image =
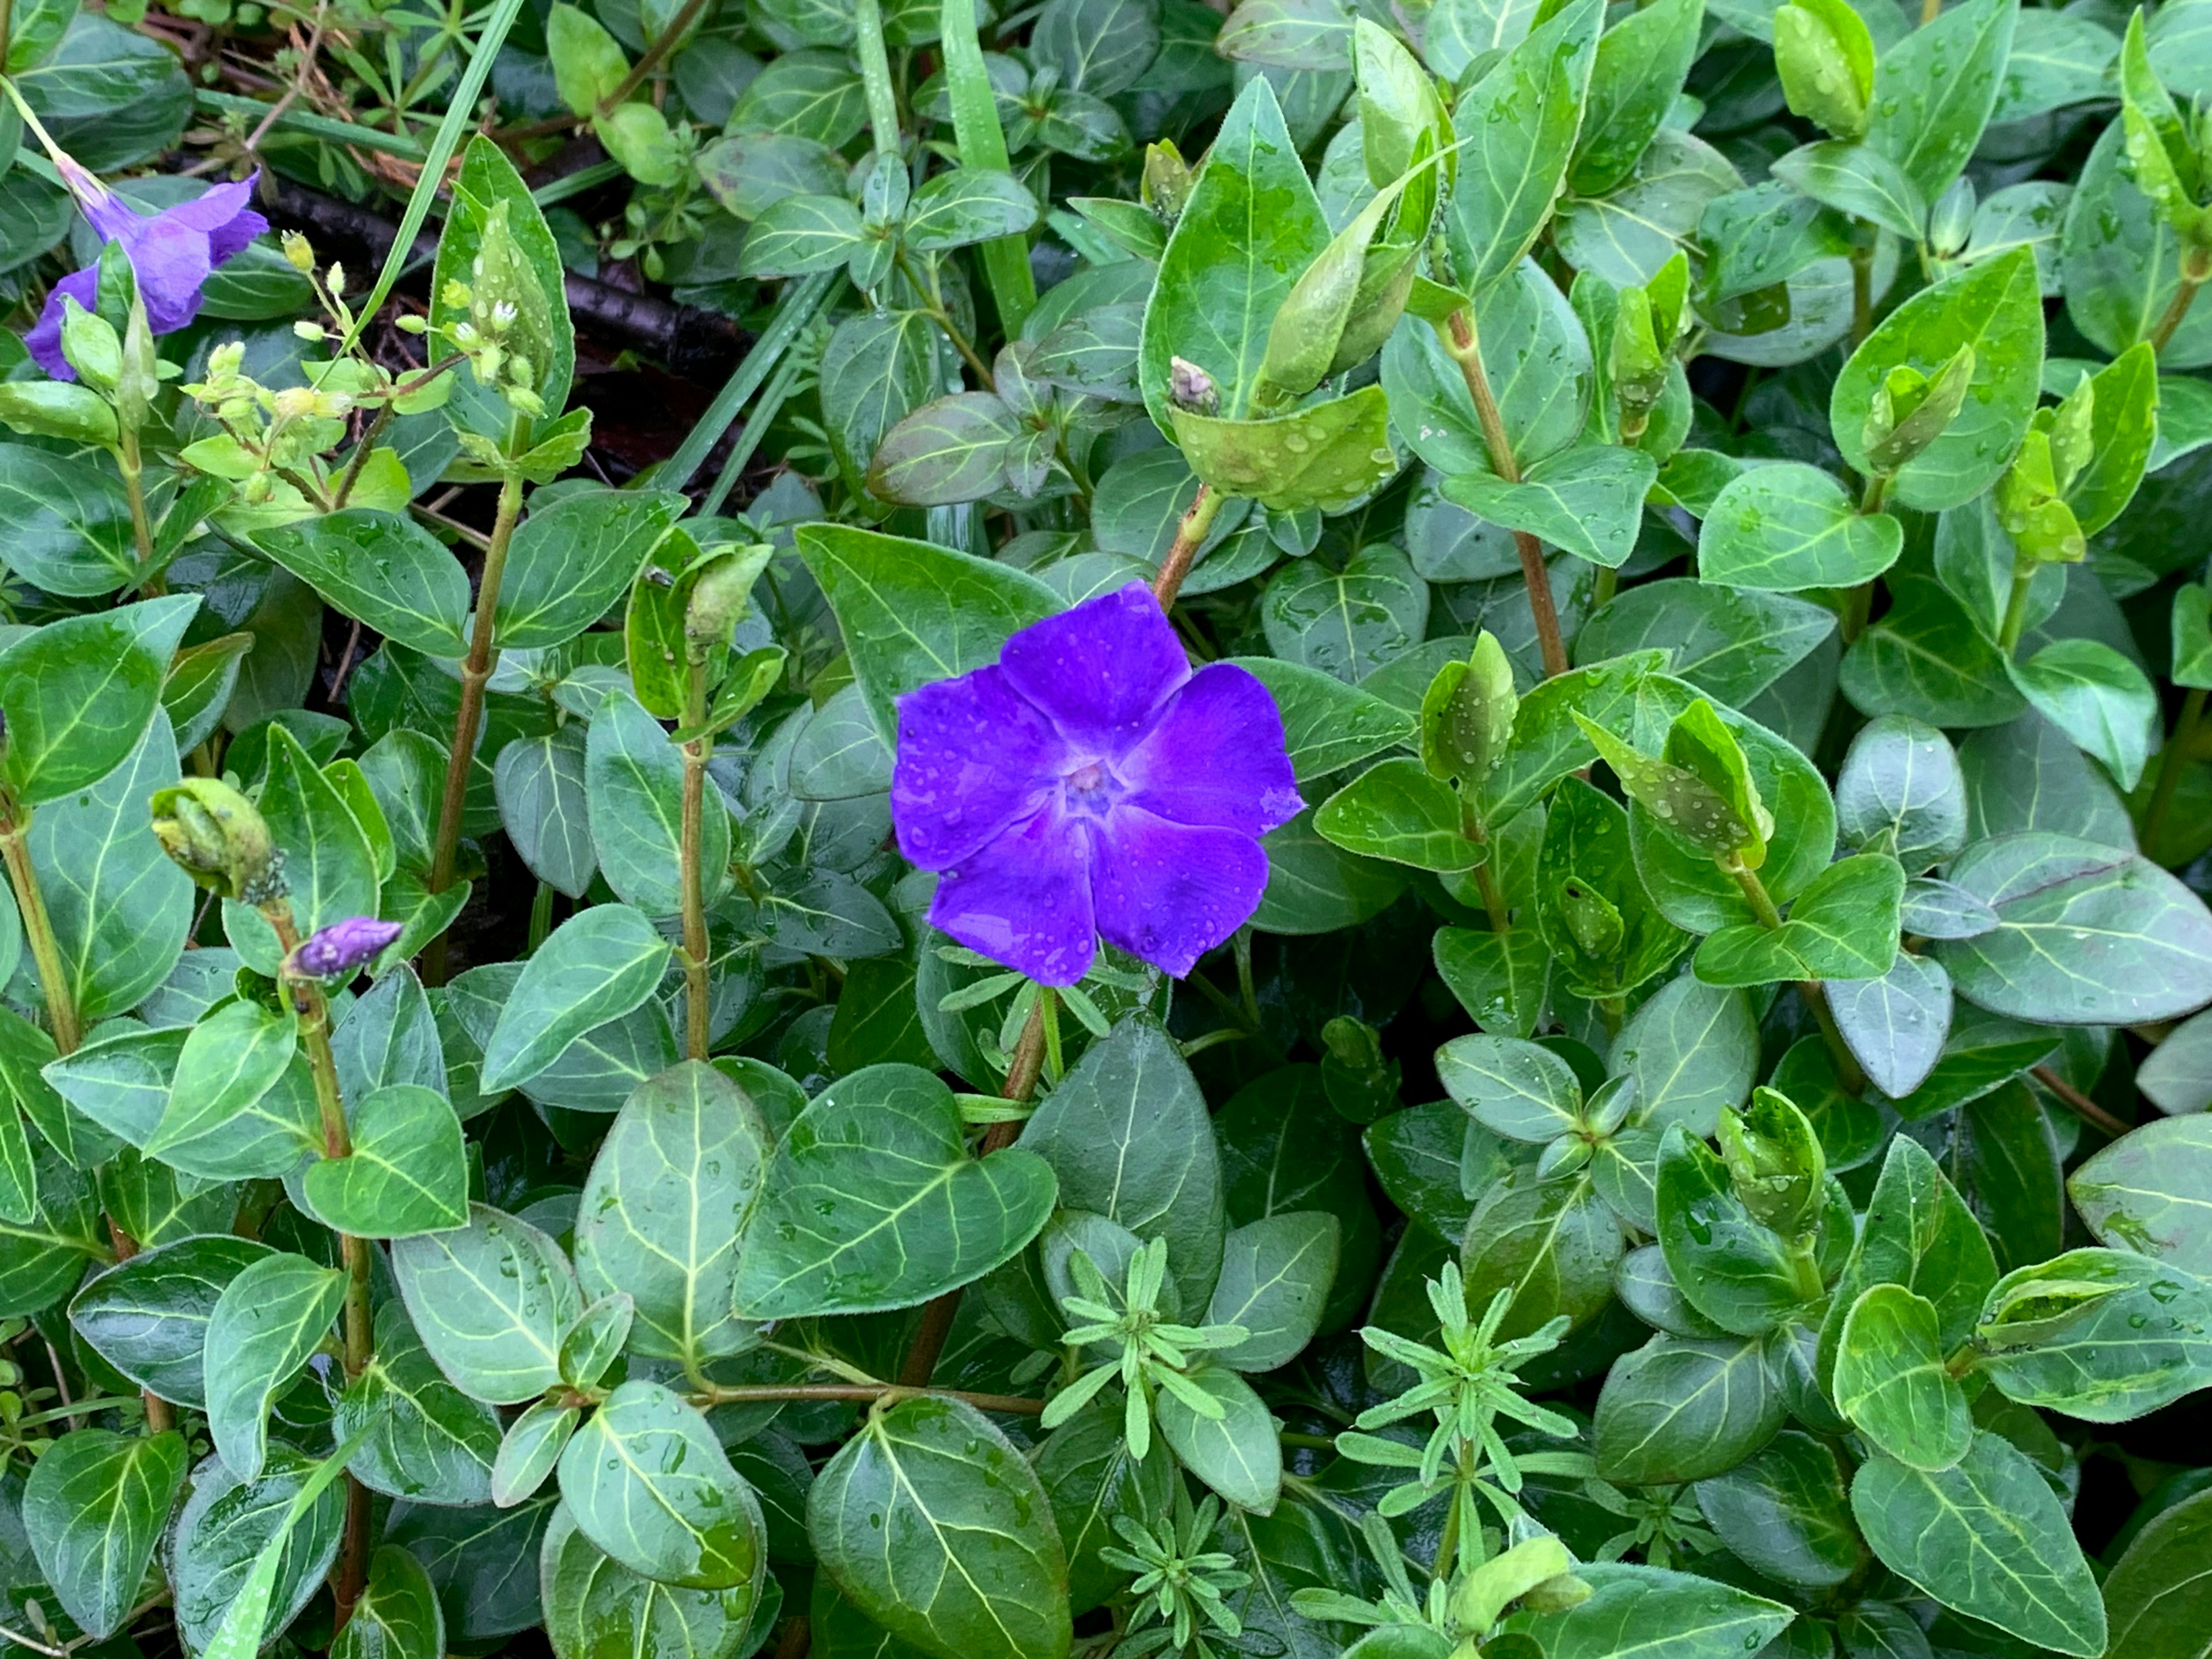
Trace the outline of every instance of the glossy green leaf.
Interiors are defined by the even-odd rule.
[[[226,1467],[247,1481],[258,1479],[264,1463],[268,1413],[272,1399],[304,1366],[335,1322],[345,1293],[345,1275],[297,1255],[280,1251],[250,1263],[226,1285],[209,1319],[204,1357],[210,1430]]]
[[[1966,1393],[1947,1372],[1934,1304],[1895,1284],[1873,1285],[1860,1295],[1844,1320],[1837,1356],[1833,1391],[1837,1407],[1885,1453],[1913,1468],[1934,1472],[1950,1468],[1966,1455],[1973,1433]]]
[[[624,905],[602,905],[583,911],[562,925],[524,967],[486,1044],[481,1088],[494,1092],[528,1080],[552,1065],[575,1038],[630,1012],[654,993],[669,961],[671,948],[641,913]]]
[[[615,1559],[643,1577],[688,1589],[712,1590],[750,1585],[756,1594],[766,1564],[763,1523],[750,1488],[730,1465],[702,1415],[659,1383],[633,1380],[617,1389],[569,1441],[559,1461],[563,1503],[580,1530]]]
[[[582,1309],[572,1268],[552,1240],[530,1224],[483,1205],[471,1205],[470,1224],[464,1230],[411,1237],[394,1242],[391,1261],[409,1312],[425,1347],[447,1376],[470,1395],[494,1404],[518,1404],[559,1382],[558,1337]]]
[[[467,1166],[461,1126],[448,1100],[436,1090],[413,1084],[398,1084],[368,1092],[349,1113],[352,1151],[343,1158],[318,1160],[301,1176],[309,1208],[335,1231],[357,1237],[390,1238],[467,1225]]]
[[[149,1564],[184,1481],[188,1457],[184,1438],[174,1431],[131,1437],[98,1428],[82,1428],[51,1441],[21,1488],[22,1523],[41,1574],[69,1615],[89,1636],[102,1639],[119,1628],[136,1605]]]

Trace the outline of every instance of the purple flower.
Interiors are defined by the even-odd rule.
[[[1257,839],[1302,810],[1274,701],[1249,672],[1218,662],[1192,673],[1174,630],[1147,587],[1134,583],[1023,629],[1008,639],[997,665],[925,686],[902,698],[891,804],[900,848],[916,866],[941,872],[928,919],[952,938],[1049,986],[1075,983],[1092,963],[1097,936],[1180,977],[1254,914],[1267,881],[1268,861]]]
[[[359,915],[326,926],[301,943],[293,954],[293,965],[297,972],[312,977],[326,978],[356,970],[400,936],[402,924]]]
[[[243,181],[217,185],[194,200],[147,217],[87,175],[78,194],[82,211],[105,240],[119,240],[130,258],[152,331],[157,335],[170,333],[192,321],[201,307],[203,286],[210,274],[270,228],[265,218],[249,206],[258,173]],[[55,379],[68,381],[77,377],[60,349],[65,296],[88,311],[96,308],[97,262],[64,277],[48,294],[40,318],[24,340],[33,357]]]

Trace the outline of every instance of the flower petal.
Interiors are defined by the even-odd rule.
[[[1073,744],[1103,758],[1118,755],[1146,732],[1164,701],[1190,678],[1187,658],[1171,624],[1144,584],[1133,583],[1021,629],[1006,641],[1000,662],[1014,688],[1046,713]]]
[[[1268,858],[1255,839],[1231,830],[1176,823],[1125,802],[1093,830],[1091,884],[1099,930],[1110,943],[1179,977],[1187,975],[1203,954],[1225,942],[1257,908],[1268,878]]]
[[[220,265],[270,228],[266,219],[251,207],[258,172],[244,179],[216,185],[195,199],[164,211],[160,219],[207,236],[210,265]]]
[[[899,700],[898,739],[891,793],[893,820],[902,853],[921,869],[942,870],[960,861],[1036,811],[1057,787],[1057,767],[1066,747],[1044,715],[1014,691],[998,667],[986,667],[966,675],[925,685]]]
[[[88,266],[62,277],[48,293],[39,320],[24,337],[25,345],[34,360],[53,380],[72,382],[78,377],[64,354],[60,342],[64,313],[64,298],[72,298],[88,312],[96,303],[97,266]]]
[[[200,309],[203,287],[213,270],[207,234],[165,215],[123,236],[151,327],[156,335],[174,331],[193,320]]]
[[[945,872],[930,904],[929,921],[954,939],[1045,985],[1074,984],[1087,971],[1095,953],[1096,940],[1085,836],[1082,826],[1054,803]]]
[[[1231,664],[1214,663],[1195,673],[1149,733],[1123,757],[1117,769],[1132,804],[1177,823],[1215,826],[1256,837],[1295,817],[1303,806],[1286,749],[1280,714],[1266,687],[1247,670]]]

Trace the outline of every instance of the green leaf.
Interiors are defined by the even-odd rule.
[[[1838,1030],[1875,1087],[1893,1098],[1907,1096],[1920,1086],[1939,1062],[1952,1018],[1953,1000],[1950,977],[1939,962],[1899,950],[1888,971],[1879,978],[1829,981],[1826,991]]]
[[[478,134],[467,143],[455,184],[453,204],[440,238],[432,283],[434,327],[455,319],[439,300],[449,281],[471,282],[487,240],[487,229],[496,210],[503,207],[506,239],[512,256],[519,256],[518,285],[524,271],[537,288],[527,310],[543,307],[541,325],[545,331],[546,362],[536,364],[538,392],[550,416],[557,415],[566,404],[574,367],[574,329],[569,316],[560,247],[524,179],[496,144]],[[505,406],[498,405],[504,435]]]
[[[2092,1422],[2130,1421],[2212,1382],[2212,1290],[2191,1274],[2128,1251],[2089,1249],[2069,1251],[2009,1273],[1992,1289],[1977,1343],[1985,1351],[1979,1364],[2007,1397]],[[2039,1294],[2051,1296],[2063,1290],[2080,1308],[2047,1333],[2016,1326],[2022,1302],[2033,1312]]]
[[[1679,93],[1698,52],[1705,9],[1702,0],[1658,0],[1658,3],[1624,18],[1600,37],[1568,183],[1577,196],[1601,195],[1622,181],[1654,137]]]
[[[147,600],[113,610],[50,622],[0,649],[0,718],[4,718],[9,745],[0,763],[0,778],[25,805],[54,801],[99,782],[136,750],[156,712],[166,669],[200,601],[190,595]]]
[[[913,192],[900,233],[908,246],[921,252],[942,252],[1027,231],[1038,222],[1036,198],[1009,173],[999,170],[961,167],[935,174]]]
[[[0,496],[12,527],[9,556],[10,568],[47,592],[70,598],[92,598],[136,584],[140,578],[128,496],[111,466],[87,457],[54,453],[25,444],[0,442]],[[112,415],[105,426],[111,442],[114,431]]]
[[[543,648],[565,643],[605,616],[623,596],[654,547],[684,506],[682,496],[666,491],[594,489],[568,495],[529,515],[513,536],[495,610],[494,641],[498,649]]]
[[[684,762],[678,746],[625,690],[605,697],[590,720],[585,758],[586,816],[599,871],[619,897],[649,915],[675,915],[682,908],[681,830]],[[709,788],[703,796],[700,856],[706,902],[712,904],[728,890],[729,816],[718,790]]]
[[[1609,1069],[1636,1078],[1643,1122],[1656,1128],[1680,1122],[1693,1138],[1716,1133],[1723,1109],[1742,1106],[1758,1075],[1760,1060],[1758,1017],[1744,991],[1709,987],[1686,974],[1669,981],[1638,1009],[1614,1041]]]
[[[1894,495],[1904,505],[1929,511],[1966,503],[1993,483],[2020,442],[2038,400],[2044,346],[2040,293],[2033,254],[2024,248],[1973,266],[1914,295],[1881,322],[1852,355],[1835,382],[1828,409],[1833,435],[1846,463],[1861,473],[1869,470],[1864,432],[1876,389],[1890,372],[1905,366],[1932,379],[1963,345],[1974,352],[1972,374],[1963,406],[1942,434],[1897,472]],[[1972,0],[1953,15],[1999,9],[2008,20],[2017,0]]]
[[[404,514],[364,508],[351,508],[257,533],[254,544],[271,559],[309,584],[325,601],[391,639],[434,657],[457,658],[465,655],[471,600],[468,576],[450,552]]]
[[[1892,1284],[1872,1285],[1857,1297],[1842,1324],[1832,1389],[1837,1407],[1887,1454],[1912,1468],[1935,1472],[1952,1468],[1966,1454],[1974,1431],[1964,1389],[1947,1372],[1934,1304],[1902,1286]]]
[[[1512,49],[1461,98],[1452,114],[1455,131],[1482,137],[1481,166],[1462,165],[1445,223],[1458,286],[1477,296],[1516,267],[1540,234],[1565,180],[1581,128],[1603,21],[1603,7],[1586,0],[1574,0]]]
[[[1173,434],[1196,476],[1226,496],[1255,498],[1272,510],[1288,513],[1316,508],[1326,514],[1346,513],[1395,477],[1401,463],[1390,439],[1388,401],[1382,386],[1370,385],[1350,394],[1265,418],[1218,418],[1174,406],[1169,411]]]
[[[637,1087],[610,1127],[586,1181],[575,1229],[575,1261],[584,1291],[596,1297],[627,1291],[636,1306],[629,1344],[633,1352],[695,1364],[742,1350],[746,1335],[732,1311],[739,1237],[763,1185],[771,1139],[751,1097],[719,1071],[696,1061],[687,1061]]]
[[[1215,1281],[1226,1227],[1221,1158],[1203,1094],[1172,1038],[1149,1017],[1123,1020],[1107,1037],[1094,1043],[1025,1123],[1018,1145],[1042,1158],[1056,1176],[1060,1206],[1103,1214],[1146,1242],[1159,1237],[1169,1241],[1169,1269],[1186,1310],[1206,1306]]]
[[[1710,1578],[1630,1564],[1598,1562],[1577,1565],[1574,1575],[1593,1587],[1593,1595],[1563,1613],[1523,1615],[1512,1622],[1539,1636],[1547,1659],[1613,1659],[1630,1652],[1640,1659],[1731,1659],[1763,1651],[1790,1624],[1795,1613],[1784,1605]]]
[[[461,1127],[450,1102],[434,1089],[403,1082],[368,1092],[349,1112],[351,1152],[343,1158],[323,1158],[308,1166],[301,1183],[309,1209],[334,1231],[360,1237],[390,1238],[467,1225],[468,1169]]]
[[[1453,1038],[1437,1051],[1437,1073],[1447,1092],[1484,1127],[1509,1139],[1541,1145],[1577,1128],[1583,1104],[1583,1091],[1571,1066],[1553,1049],[1531,1042],[1478,1036]]]
[[[1718,1476],[1738,1465],[1774,1437],[1786,1417],[1784,1400],[1769,1375],[1759,1340],[1692,1339],[1662,1334],[1613,1364],[1598,1401],[1594,1425],[1594,1455],[1600,1478],[1632,1485],[1668,1484]]]
[[[1785,592],[1856,586],[1881,574],[1897,561],[1904,535],[1898,520],[1887,514],[1861,515],[1841,484],[1815,467],[1796,462],[1780,462],[1746,470],[1724,487],[1706,515],[1698,544],[1698,573],[1702,580],[1739,588]]]
[[[1929,199],[1913,179],[1876,145],[1831,139],[1805,145],[1775,160],[1770,175],[1823,205],[1872,223],[1917,244],[1925,239],[1929,219]]]
[[[1259,678],[1275,702],[1284,725],[1285,746],[1296,776],[1301,784],[1325,777],[1376,752],[1413,739],[1415,722],[1406,711],[1319,669],[1271,657],[1238,657],[1229,659]]]
[[[1863,1464],[1852,1482],[1852,1504],[1862,1530],[1882,1563],[1941,1603],[1996,1626],[2038,1646],[2091,1659],[2106,1652],[2106,1620],[2096,1583],[2057,1497],[2028,1457],[1996,1434],[1979,1430],[1961,1463],[1941,1473],[1919,1472],[1883,1455]]]
[[[823,1572],[856,1607],[896,1638],[941,1659],[1065,1659],[1072,1642],[1066,1564],[1043,1486],[1016,1448],[973,1407],[944,1396],[915,1396],[874,1410],[816,1479],[806,1504],[809,1535]],[[884,1547],[890,1537],[902,1540],[896,1551]]]
[[[1466,835],[1459,793],[1449,784],[1432,777],[1418,760],[1394,757],[1376,763],[1330,797],[1314,814],[1314,828],[1328,841],[1352,852],[1430,870],[1465,871],[1486,861],[1488,848]]]
[[[342,1539],[345,1504],[343,1494],[323,1486],[310,1495],[310,1482],[325,1465],[281,1443],[270,1448],[267,1469],[256,1481],[243,1481],[214,1457],[199,1464],[167,1550],[179,1633],[197,1651],[206,1652],[234,1607],[252,1599],[260,1605],[243,1611],[270,1615],[266,1623],[282,1630],[313,1595],[335,1559]],[[254,1595],[251,1578],[265,1545],[283,1538],[269,1588]],[[253,1630],[242,1632],[244,1653],[252,1653]],[[292,1506],[304,1496],[307,1504],[295,1520]]]
[[[367,1436],[348,1465],[353,1476],[371,1491],[422,1503],[457,1505],[481,1504],[491,1498],[491,1469],[501,1443],[498,1413],[465,1393],[445,1376],[422,1345],[402,1303],[395,1297],[376,1309],[372,1359],[337,1401],[333,1428],[343,1438],[364,1430]]]
[[[1854,848],[1876,850],[1885,846],[1908,866],[1917,869],[1957,854],[1966,840],[1966,787],[1955,750],[1940,731],[1907,716],[1892,714],[1870,721],[1852,741],[1835,786],[1839,834]]]
[[[1288,562],[1269,582],[1261,602],[1261,620],[1270,647],[1277,656],[1328,672],[1350,684],[1363,680],[1376,669],[1411,653],[1424,635],[1431,607],[1431,592],[1401,553],[1387,545],[1364,548],[1334,572],[1316,559]]]
[[[714,1590],[749,1584],[756,1596],[766,1565],[763,1522],[750,1488],[732,1467],[702,1416],[659,1384],[634,1379],[617,1387],[569,1442],[559,1462],[563,1503],[580,1530],[618,1562],[646,1577],[689,1589]]]
[[[559,1659],[611,1659],[617,1654],[726,1655],[739,1652],[762,1601],[763,1584],[750,1578],[726,1589],[706,1590],[683,1588],[643,1577],[597,1547],[565,1505],[556,1511],[538,1558],[547,1637]]]
[[[2103,1582],[2103,1600],[2111,1622],[2108,1653],[2140,1656],[2142,1659],[2185,1659],[2202,1648],[2205,1620],[2207,1526],[2212,1520],[2212,1498],[2200,1492],[2152,1516],[2130,1542]]]
[[[1488,1188],[1467,1223],[1462,1266],[1470,1307],[1486,1307],[1499,1290],[1510,1290],[1514,1297],[1499,1332],[1501,1338],[1527,1334],[1562,1314],[1577,1326],[1595,1318],[1611,1299],[1613,1268],[1626,1249],[1620,1225],[1589,1180],[1579,1175],[1547,1180],[1535,1179],[1531,1170],[1518,1169]]]
[[[380,1544],[372,1556],[366,1589],[331,1648],[331,1659],[440,1659],[446,1650],[446,1623],[434,1587],[419,1562],[404,1547]]]
[[[1518,483],[1510,483],[1485,472],[1461,474],[1445,480],[1444,495],[1482,519],[1522,532],[1608,568],[1620,567],[1631,555],[1642,525],[1644,501],[1656,478],[1657,463],[1645,451],[1612,445],[1588,445],[1567,450],[1538,461]]]
[[[192,1029],[181,1047],[162,1115],[143,1145],[149,1156],[164,1157],[177,1148],[209,1136],[248,1109],[276,1085],[295,1055],[297,1024],[289,1012],[275,1012],[256,1002],[240,1000],[222,1006]]]
[[[1881,854],[1860,854],[1830,865],[1797,898],[1780,929],[1768,929],[1755,924],[1730,926],[1709,935],[1698,951],[1695,964],[1698,976],[1711,983],[1748,986],[1790,979],[1864,981],[1888,973],[1898,952],[1899,913],[1905,885],[1904,872],[1895,859]]]
[[[2075,1207],[2093,1233],[2112,1249],[2130,1250],[2200,1277],[2212,1271],[2212,1121],[2200,1113],[2147,1122],[2099,1152],[2074,1171],[2066,1184]]]
[[[867,243],[859,210],[842,197],[825,195],[786,196],[769,204],[753,222],[739,261],[739,275],[749,277],[786,277],[836,270]]]
[[[489,1643],[543,1622],[539,1575],[539,1545],[559,1500],[548,1493],[514,1509],[483,1507],[460,1509],[403,1504],[394,1505],[385,1538],[415,1554],[438,1589],[452,1642]]]
[[[1807,1432],[1786,1429],[1759,1453],[1729,1471],[1698,1482],[1695,1496],[1703,1516],[1730,1551],[1769,1578],[1781,1583],[1821,1588],[1845,1583],[1865,1567],[1868,1553],[1850,1515],[1844,1474],[1834,1449]]]
[[[119,1628],[137,1605],[149,1565],[183,1483],[189,1455],[183,1437],[175,1431],[131,1436],[87,1427],[48,1442],[21,1489],[22,1524],[41,1574],[68,1614],[88,1636],[103,1640]]]
[[[1237,1371],[1256,1372],[1275,1370],[1297,1357],[1317,1331],[1338,1268],[1342,1229],[1336,1216],[1312,1210],[1285,1210],[1234,1229],[1225,1239],[1221,1271],[1204,1323],[1240,1326],[1249,1334],[1237,1345],[1214,1351],[1214,1359]]]
[[[1221,1408],[1218,1416],[1203,1415],[1177,1394],[1164,1390],[1156,1396],[1154,1407],[1160,1435],[1185,1468],[1237,1507],[1263,1516],[1273,1513],[1279,1501],[1282,1480],[1281,1452],[1273,1418],[1264,1402],[1241,1376],[1222,1365],[1202,1361],[1186,1374],[1188,1381]]]
[[[1998,98],[2020,9],[2017,0],[1972,0],[1952,8],[1883,52],[1876,64],[1866,143],[1891,159],[1931,203],[1942,194],[1974,151]]]
[[[896,698],[924,684],[993,663],[1009,635],[1060,609],[1056,594],[1036,578],[997,563],[927,544],[842,526],[811,525],[799,528],[799,550],[835,611],[856,678],[886,744],[896,738]]]
[[[513,740],[501,749],[495,764],[495,783],[503,829],[532,873],[574,900],[583,897],[597,869],[597,853],[591,836],[586,781],[586,745],[572,725],[552,735]]]
[[[867,470],[867,489],[884,501],[921,506],[941,506],[981,500],[1006,488],[1009,451],[1024,434],[1012,410],[994,392],[960,392],[921,405],[886,432]]]
[[[1274,316],[1304,269],[1328,246],[1330,232],[1267,76],[1254,76],[1221,124],[1171,234],[1146,307],[1139,348],[1139,380],[1147,410],[1162,431],[1175,430],[1168,391],[1171,358],[1179,356],[1204,370],[1219,390],[1221,414],[1232,420],[1248,416]]]
[[[471,1205],[470,1226],[464,1230],[404,1237],[392,1246],[392,1267],[418,1334],[441,1370],[466,1393],[492,1404],[517,1404],[533,1398],[559,1381],[559,1336],[582,1310],[573,1272],[553,1240],[525,1222],[483,1205]]]
[[[2024,663],[2008,663],[2013,683],[2034,708],[2107,769],[2124,792],[2134,790],[2160,731],[2160,717],[2157,692],[2141,668],[2110,646],[2094,639],[2074,638],[2052,641]]]
[[[600,905],[586,909],[563,923],[526,963],[487,1042],[480,1088],[492,1094],[529,1080],[551,1066],[574,1039],[632,1011],[653,995],[668,963],[672,949],[641,913],[624,905]]]
[[[1583,666],[1654,646],[1672,653],[1668,672],[1719,702],[1742,707],[1810,655],[1835,629],[1834,613],[1809,601],[1741,587],[1719,586],[1686,577],[1644,582],[1626,589],[1587,619],[1574,641],[1575,659]]]
[[[1042,1229],[1053,1207],[1054,1183],[1050,1166],[1032,1152],[1012,1147],[979,1161],[967,1153],[958,1106],[944,1082],[917,1067],[892,1064],[870,1067],[838,1080],[811,1102],[778,1145],[740,1249],[734,1298],[741,1317],[767,1320],[814,1314],[871,1312],[912,1306],[974,1280],[1011,1258]]]
[[[2197,896],[2161,870],[2132,854],[2059,835],[2041,831],[1993,837],[1972,846],[1950,868],[1950,880],[1996,909],[2000,925],[1976,939],[1938,943],[1934,950],[1962,995],[1995,1012],[2045,1024],[2136,1024],[2178,1017],[2212,999],[2212,919]]]
[[[209,1429],[226,1468],[247,1481],[259,1478],[265,1459],[268,1410],[273,1399],[297,1375],[331,1328],[345,1296],[346,1275],[295,1255],[281,1252],[259,1258],[240,1271],[224,1289],[210,1316],[204,1344]]]
[[[176,1404],[205,1409],[204,1350],[209,1323],[222,1292],[246,1267],[271,1254],[270,1247],[258,1241],[216,1234],[179,1239],[142,1252],[88,1281],[70,1304],[70,1323],[88,1346],[134,1382]]]
[[[1818,1299],[1818,1285],[1807,1283],[1786,1240],[1753,1220],[1732,1187],[1722,1160],[1677,1124],[1668,1129],[1660,1152],[1657,1180],[1659,1237],[1670,1273],[1692,1306],[1723,1328],[1746,1336],[1764,1335],[1802,1304]]]
[[[1492,1035],[1525,1037],[1533,1034],[1543,1011],[1553,959],[1544,936],[1524,926],[1500,933],[1469,928],[1440,927],[1431,941],[1437,972],[1478,1027]]]

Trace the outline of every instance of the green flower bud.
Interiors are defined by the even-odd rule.
[[[295,270],[305,274],[313,270],[315,262],[312,246],[303,234],[296,231],[285,231],[281,239],[282,249],[287,261]]]
[[[703,565],[693,578],[685,612],[684,630],[688,649],[696,659],[717,646],[727,646],[732,631],[744,614],[752,589],[774,549],[767,544],[756,544],[726,553]]]
[[[1192,189],[1195,177],[1172,142],[1164,138],[1147,146],[1140,185],[1140,199],[1164,225],[1171,228],[1177,222]]]
[[[1865,23],[1844,0],[1792,0],[1777,9],[1773,20],[1775,62],[1790,109],[1843,139],[1855,140],[1865,135],[1873,85],[1875,52]]]
[[[1656,337],[1651,298],[1644,288],[1632,287],[1620,290],[1611,343],[1610,373],[1620,408],[1622,441],[1633,442],[1641,437],[1651,411],[1665,392],[1671,360],[1662,342]]]
[[[1826,1168],[1824,1151],[1810,1122],[1787,1097],[1771,1088],[1759,1087],[1747,1112],[1723,1111],[1719,1135],[1721,1151],[1736,1194],[1753,1219],[1788,1238],[1810,1234],[1819,1219]]]
[[[60,334],[63,355],[84,384],[101,392],[113,392],[122,371],[122,340],[116,329],[95,313],[88,311],[72,297],[65,295],[63,299],[64,319]]]
[[[1510,738],[1518,705],[1510,665],[1493,635],[1480,634],[1468,659],[1449,662],[1436,673],[1425,696],[1421,713],[1421,745],[1424,764],[1433,776],[1475,783],[1486,777],[1503,757]]]
[[[198,884],[228,898],[259,907],[283,896],[283,857],[258,809],[240,793],[216,779],[192,778],[155,793],[151,801],[154,832],[167,853]]]
[[[1938,258],[1954,258],[1966,246],[1977,204],[1977,193],[1971,179],[1962,175],[1946,191],[1931,209],[1929,224],[1929,240],[1931,252]]]

